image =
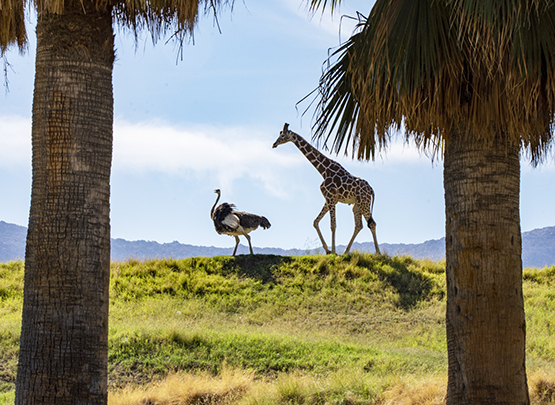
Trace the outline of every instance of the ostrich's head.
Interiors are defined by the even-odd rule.
[[[219,196],[221,192],[220,193],[220,189],[215,189],[214,191],[217,195],[218,193],[218,197]]]
[[[294,138],[294,133],[290,131],[289,130],[288,128],[289,124],[285,123],[282,131],[281,131],[279,136],[272,146],[272,148],[276,148],[277,146],[282,144],[293,140]]]

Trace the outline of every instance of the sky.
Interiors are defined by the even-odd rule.
[[[312,109],[303,114],[310,102],[298,103],[316,88],[330,50],[350,37],[354,24],[347,16],[368,15],[374,1],[346,0],[335,14],[310,14],[302,0],[279,0],[269,1],[237,0],[232,12],[224,12],[218,19],[219,29],[211,16],[202,18],[191,43],[184,45],[182,55],[173,43],[161,40],[154,46],[147,32],[141,34],[136,44],[133,35],[116,28],[116,59],[113,76],[114,96],[114,142],[111,184],[111,229],[113,238],[181,243],[204,246],[234,247],[234,239],[215,232],[209,213],[216,197],[214,189],[222,189],[222,201],[234,203],[238,209],[266,216],[273,225],[269,230],[255,230],[251,235],[253,246],[307,249],[319,248],[320,243],[312,223],[325,203],[319,189],[322,177],[292,143],[271,147],[286,121],[291,129],[311,141]],[[375,161],[353,161],[350,157],[323,151],[326,155],[342,164],[351,174],[366,179],[375,191],[374,215],[379,243],[419,243],[444,236],[445,222],[442,160],[432,160],[399,135]],[[8,53],[8,87],[0,88],[0,220],[24,226],[28,224],[31,182],[31,116],[36,42],[32,15],[28,20],[29,48],[23,56],[14,49]],[[555,164],[552,156],[548,163],[533,169],[523,157],[521,172],[521,228],[523,232],[555,225]],[[336,243],[346,245],[352,235],[354,224],[350,205],[338,204]],[[329,215],[319,223],[325,238],[330,242]],[[371,232],[366,227],[357,237],[356,242],[372,242]]]

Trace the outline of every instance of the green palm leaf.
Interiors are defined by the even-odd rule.
[[[332,54],[319,84],[319,100],[314,122],[314,137],[327,143],[332,139],[335,152],[352,147],[354,155],[361,159],[373,159],[377,150],[388,143],[392,130],[404,129],[407,137],[412,137],[421,148],[434,153],[441,152],[440,146],[453,131],[463,129],[469,141],[498,142],[500,136],[507,142],[519,143],[529,151],[533,162],[538,162],[548,149],[552,139],[553,116],[555,111],[555,8],[554,3],[529,0],[495,1],[431,0],[425,1],[403,0],[378,0],[367,20],[360,23],[355,34]]]
[[[390,130],[406,126],[409,132],[429,137],[433,134],[440,135],[440,128],[437,124],[437,119],[429,119],[438,114],[438,110],[444,111],[447,100],[441,93],[446,86],[453,86],[445,77],[455,77],[463,68],[463,57],[456,41],[450,36],[449,15],[445,7],[439,2],[396,0],[390,1],[378,0],[367,20],[360,23],[356,33],[331,55],[328,68],[322,77],[319,87],[320,100],[314,127],[316,138],[328,140],[331,134],[337,131],[333,145],[335,152],[353,145],[358,148],[356,154],[359,159],[375,158],[376,147],[380,148],[388,143]]]
[[[323,12],[327,7],[329,3],[330,9],[331,7],[331,12],[334,12],[335,10],[340,4],[342,0],[309,0],[309,6],[310,10],[315,11],[313,10],[321,9]]]

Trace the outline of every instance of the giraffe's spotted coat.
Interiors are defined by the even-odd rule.
[[[373,236],[376,252],[380,253],[375,229],[376,224],[372,217],[372,212],[375,195],[373,189],[365,180],[352,175],[338,163],[327,157],[315,148],[299,135],[288,129],[288,124],[285,124],[278,138],[273,145],[273,149],[282,143],[293,142],[297,147],[313,165],[323,177],[320,189],[325,199],[325,204],[321,211],[313,222],[326,253],[335,253],[335,236],[336,222],[335,207],[337,203],[345,203],[353,206],[355,225],[354,233],[344,253],[348,253],[357,235],[363,227],[362,222],[362,216],[364,216]],[[330,212],[332,239],[332,246],[329,250],[319,228],[319,222],[328,211]]]

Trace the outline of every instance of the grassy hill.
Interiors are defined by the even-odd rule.
[[[112,263],[110,322],[109,379],[111,404],[271,404],[332,404],[441,403],[445,386],[447,365],[444,327],[445,289],[444,263],[357,253],[345,256],[316,256],[288,257],[265,255]],[[555,267],[540,270],[526,269],[524,280],[528,341],[528,369],[533,403],[553,403],[555,395]],[[21,317],[23,265],[20,261],[0,265],[0,404],[12,402]]]

